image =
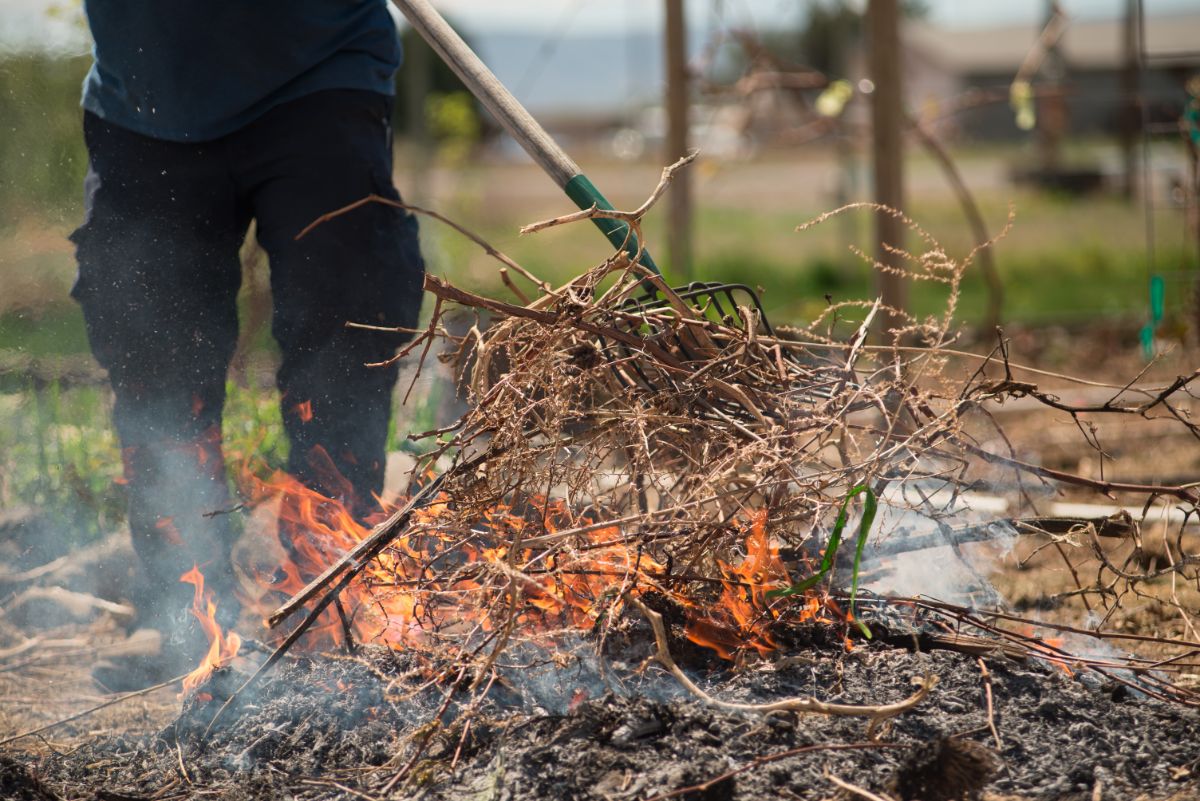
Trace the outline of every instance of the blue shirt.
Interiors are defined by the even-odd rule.
[[[94,39],[94,63],[84,82],[83,107],[112,124],[154,138],[176,141],[207,141],[236,131],[275,106],[324,89],[358,89],[393,94],[393,77],[402,57],[397,32],[384,0],[84,0],[85,11]]]

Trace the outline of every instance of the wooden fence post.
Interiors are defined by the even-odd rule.
[[[897,210],[904,209],[903,150],[904,115],[901,46],[899,35],[899,0],[870,0],[867,13],[870,78],[875,86],[871,95],[874,202]],[[875,258],[884,265],[904,267],[902,260],[888,250],[888,246],[903,249],[906,229],[901,221],[884,212],[876,212]],[[907,307],[907,284],[901,276],[888,272],[877,272],[877,291],[884,305],[902,311]],[[878,315],[876,335],[883,338],[888,330],[903,324],[903,317],[890,313]]]
[[[684,0],[666,0],[666,105],[668,125],[664,163],[672,163],[687,153],[689,147],[690,99],[687,60],[687,30],[684,9]],[[668,250],[671,270],[682,279],[690,280],[692,276],[692,208],[691,169],[684,169],[677,173],[668,192]]]

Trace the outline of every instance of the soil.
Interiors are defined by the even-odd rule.
[[[1151,699],[1085,672],[1075,674],[1038,662],[987,656],[999,749],[990,730],[981,665],[976,657],[949,651],[915,652],[876,641],[850,649],[796,632],[793,647],[776,659],[733,666],[701,650],[675,649],[705,690],[722,700],[758,703],[799,695],[852,704],[894,703],[912,694],[911,679],[933,673],[940,680],[930,697],[914,710],[870,733],[863,719],[724,711],[687,694],[656,663],[638,674],[652,640],[644,624],[632,623],[606,646],[607,691],[602,691],[593,648],[577,642],[574,661],[501,666],[501,680],[473,708],[464,682],[429,682],[438,667],[413,654],[362,646],[357,654],[287,658],[245,703],[206,732],[215,710],[241,677],[223,670],[171,720],[138,736],[126,732],[86,738],[72,748],[11,753],[0,760],[0,796],[23,799],[327,799],[356,797],[422,799],[644,799],[674,797],[696,801],[774,798],[839,799],[835,778],[900,801],[967,799],[1179,799],[1200,797],[1200,710]],[[383,790],[402,772],[389,796]]]
[[[369,646],[356,654],[288,657],[245,704],[206,732],[212,714],[240,677],[228,670],[184,703],[170,689],[128,701],[45,734],[0,747],[0,799],[118,801],[205,799],[516,799],[838,799],[865,797],[837,786],[839,780],[898,801],[980,798],[989,801],[1193,801],[1200,798],[1200,710],[1143,696],[1092,673],[986,655],[999,746],[989,726],[983,670],[977,657],[950,651],[912,652],[899,635],[845,649],[839,632],[795,631],[779,638],[786,645],[773,659],[732,664],[686,642],[672,642],[673,655],[709,693],[726,701],[763,702],[799,695],[847,703],[877,704],[899,701],[912,693],[911,679],[931,672],[940,682],[920,707],[873,732],[859,719],[724,712],[689,694],[656,664],[644,666],[653,642],[647,629],[633,624],[606,647],[602,677],[591,642],[569,644],[577,659],[557,668],[541,654],[523,654],[520,664],[501,665],[504,677],[474,709],[459,682],[431,680],[447,666]],[[56,720],[103,700],[86,674],[95,648],[121,637],[112,619],[22,632],[0,617],[0,648],[9,649],[36,634],[46,640],[37,650],[0,661],[0,737]],[[1037,539],[1022,537],[1011,553],[995,552],[991,580],[1014,611],[1087,627],[1105,610],[1074,595],[1076,573],[1089,582],[1097,566],[1083,550],[1069,552],[1072,564]],[[1157,423],[1115,421],[1101,426],[1106,477],[1128,480],[1193,480],[1200,471],[1200,450],[1192,439],[1156,434]],[[1108,617],[1111,630],[1197,640],[1191,617],[1200,607],[1200,588],[1166,578],[1143,585],[1144,598],[1129,597]],[[1091,364],[1117,383],[1134,375],[1141,365],[1113,357],[1130,349],[1103,337],[1041,331],[1035,336],[1014,335],[1014,359],[1069,373]],[[1001,420],[1014,440],[1037,445],[1025,455],[1032,461],[1082,472],[1102,462],[1069,418],[1014,406]],[[1166,381],[1195,369],[1195,350],[1164,359],[1146,379]],[[1172,677],[1180,684],[1200,685],[1200,674],[1189,657]],[[1136,649],[1142,657],[1165,659],[1187,652],[1146,643]],[[1048,500],[1138,503],[1068,492]],[[106,595],[102,587],[62,580],[64,587]],[[23,664],[61,642],[60,657]],[[1147,531],[1147,540],[1164,540],[1164,559],[1173,557],[1163,532]],[[245,670],[264,657],[250,649]],[[74,639],[89,656],[72,657]],[[1112,559],[1129,546],[1113,542]]]

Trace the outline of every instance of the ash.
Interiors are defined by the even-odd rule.
[[[829,798],[838,792],[830,776],[901,801],[1011,797],[1022,799],[1187,798],[1200,791],[1200,714],[1189,708],[1131,696],[1122,686],[1084,681],[1050,665],[988,657],[999,750],[990,732],[978,659],[955,652],[916,653],[875,642],[852,650],[812,646],[790,657],[734,668],[723,662],[687,665],[707,692],[728,701],[763,702],[804,694],[842,703],[874,704],[896,702],[911,694],[910,678],[933,672],[941,681],[925,703],[877,730],[871,742],[864,720],[781,714],[737,714],[714,708],[674,688],[672,678],[653,666],[634,677],[631,659],[620,683],[611,668],[609,688],[602,696],[579,684],[583,671],[565,668],[559,687],[571,693],[557,709],[546,709],[544,674],[538,700],[527,699],[513,680],[496,680],[486,695],[472,694],[452,666],[427,664],[413,654],[363,647],[357,655],[290,658],[230,720],[204,732],[230,677],[217,677],[187,704],[174,724],[141,739],[114,737],[36,760],[0,762],[0,785],[15,798],[337,799],[360,797],[410,799],[696,799]],[[777,760],[776,755],[806,747],[815,748]],[[845,743],[857,750],[830,750]]]

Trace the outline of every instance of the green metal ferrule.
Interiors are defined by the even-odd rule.
[[[604,210],[614,210],[613,206],[584,174],[578,174],[568,181],[563,188],[568,197],[583,211],[594,207]],[[608,218],[597,217],[592,220],[615,247],[626,250],[632,258],[636,257],[639,247],[638,239],[625,222]],[[647,250],[643,251],[640,258],[640,263],[661,277],[661,272]]]

